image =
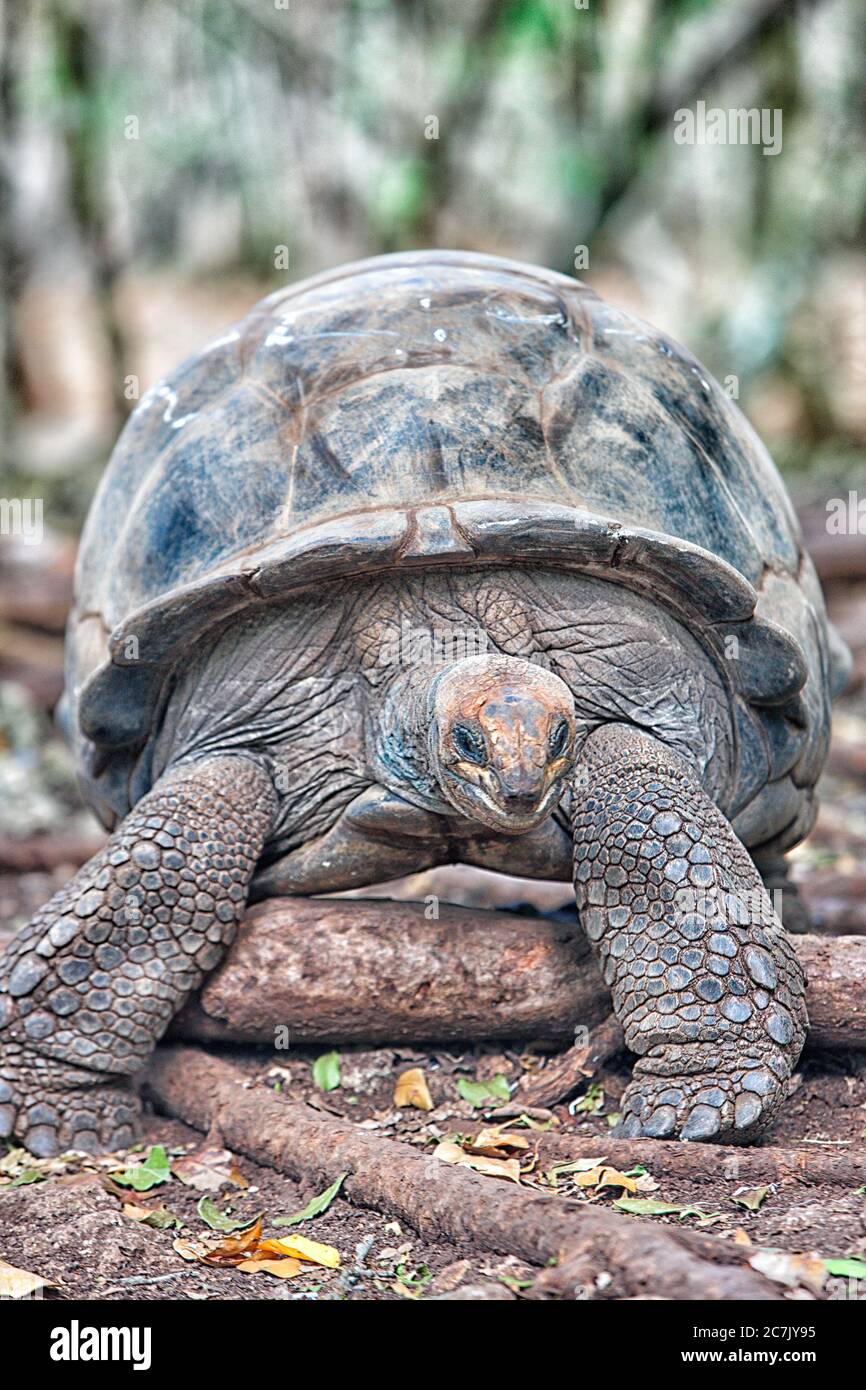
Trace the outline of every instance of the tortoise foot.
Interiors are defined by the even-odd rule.
[[[773,1121],[785,1098],[791,1067],[790,1057],[775,1047],[750,1053],[711,1045],[661,1045],[636,1063],[632,1080],[622,1098],[620,1123],[614,1132],[620,1137],[643,1137],[737,1144],[752,1143]]]
[[[126,1078],[94,1072],[52,1059],[12,1044],[0,1061],[0,1138],[16,1139],[35,1157],[46,1158],[71,1150],[94,1153],[124,1149],[138,1138],[141,1106],[137,1093]]]

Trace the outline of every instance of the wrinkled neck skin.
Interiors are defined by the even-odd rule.
[[[378,687],[368,694],[365,724],[365,738],[369,767],[376,780],[415,806],[451,817],[459,815],[443,794],[432,766],[430,743],[431,704],[436,681],[453,663],[437,665],[394,667]]]
[[[334,826],[351,803],[377,783],[418,809],[437,814],[461,831],[470,822],[445,795],[431,756],[431,686],[455,666],[454,649],[484,652],[497,660],[517,651],[533,672],[554,673],[572,695],[574,710],[572,756],[579,756],[583,735],[610,721],[635,724],[675,750],[694,768],[707,793],[721,806],[731,784],[735,743],[724,680],[687,631],[649,601],[600,579],[513,567],[506,572],[447,571],[334,584],[326,595],[304,595],[235,617],[205,635],[186,653],[169,686],[158,732],[143,751],[129,792],[137,801],[169,767],[209,756],[250,749],[268,760],[281,801],[272,840],[283,849],[316,840]],[[405,628],[415,633],[445,632],[455,639],[447,651],[417,660],[402,639]],[[510,814],[506,835],[519,832],[519,818]],[[561,806],[568,800],[568,779],[563,777]]]

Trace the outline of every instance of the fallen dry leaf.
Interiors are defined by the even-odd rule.
[[[750,1265],[771,1280],[791,1288],[804,1287],[819,1295],[828,1276],[824,1261],[817,1257],[784,1251],[760,1249],[749,1260]]]
[[[631,1192],[637,1191],[637,1180],[612,1167],[603,1167],[597,1186],[601,1188],[606,1187],[616,1187]]]
[[[574,1174],[584,1174],[600,1168],[604,1165],[604,1157],[592,1158],[581,1159],[555,1165],[545,1172],[544,1176],[549,1185],[556,1186],[560,1178],[566,1178]]]
[[[267,1239],[260,1242],[258,1247],[260,1251],[310,1262],[328,1268],[337,1269],[340,1264],[340,1254],[334,1247],[316,1242],[299,1235],[293,1235],[282,1239]]]
[[[486,1127],[480,1131],[474,1140],[466,1147],[472,1153],[495,1157],[500,1157],[509,1150],[527,1150],[530,1146],[529,1141],[523,1136],[506,1132],[509,1122],[503,1124]]]
[[[396,1082],[393,1098],[393,1104],[399,1108],[411,1107],[428,1112],[434,1110],[434,1104],[427,1085],[423,1070],[419,1068],[412,1068],[402,1073]]]
[[[583,1188],[589,1188],[597,1186],[601,1175],[601,1169],[596,1168],[585,1172],[574,1174],[573,1181],[576,1186]]]
[[[233,1154],[224,1149],[210,1148],[206,1147],[172,1161],[171,1167],[175,1176],[185,1185],[204,1192],[216,1192],[226,1185],[247,1186],[246,1182],[237,1171]]]
[[[635,1179],[635,1190],[640,1193],[648,1193],[658,1191],[659,1184],[649,1172],[645,1172]]]
[[[596,1168],[589,1171],[575,1174],[574,1179],[575,1184],[581,1188],[596,1188],[615,1187],[632,1193],[637,1191],[637,1181],[627,1176],[614,1168],[606,1166],[602,1168]]]
[[[192,1262],[203,1258],[200,1245],[186,1238],[178,1237],[173,1242],[173,1248],[178,1255],[187,1262]]]
[[[179,1238],[173,1242],[174,1249],[185,1261],[197,1260],[209,1265],[241,1269],[249,1273],[251,1266],[261,1264],[279,1266],[306,1261],[326,1268],[337,1269],[340,1264],[340,1253],[334,1248],[294,1235],[284,1240],[271,1238],[262,1240],[262,1223],[260,1219],[248,1230],[225,1238],[215,1243],[213,1237],[194,1240]],[[292,1270],[271,1268],[266,1272],[277,1273],[279,1277],[291,1277]]]
[[[430,1285],[431,1292],[439,1293],[450,1292],[457,1288],[463,1281],[471,1268],[469,1259],[462,1259],[446,1266],[435,1275]]]
[[[229,1236],[219,1241],[212,1239],[191,1240],[184,1238],[177,1238],[173,1243],[173,1249],[186,1260],[197,1260],[212,1265],[234,1266],[253,1255],[258,1248],[261,1238],[262,1225],[260,1219],[256,1225],[236,1236]]]
[[[299,1260],[292,1258],[283,1258],[281,1259],[251,1259],[243,1261],[235,1267],[240,1270],[249,1273],[267,1273],[282,1279],[292,1278],[303,1272],[303,1264]]]
[[[747,1232],[741,1228],[737,1228],[734,1233],[733,1238],[733,1243],[743,1246],[751,1246],[752,1242]]]
[[[732,1201],[736,1204],[754,1213],[760,1209],[770,1190],[769,1186],[765,1186],[752,1189],[733,1196]]]
[[[129,1218],[157,1229],[165,1230],[178,1227],[183,1223],[163,1204],[152,1207],[143,1204],[127,1202],[122,1207],[123,1214]]]
[[[0,1299],[19,1299],[28,1298],[46,1288],[58,1287],[53,1282],[39,1275],[19,1269],[0,1259]]]
[[[13,1147],[0,1158],[0,1173],[14,1176],[23,1168],[33,1166],[35,1162],[23,1147]]]
[[[468,1167],[486,1176],[502,1178],[519,1184],[521,1179],[520,1160],[489,1158],[468,1153],[457,1144],[450,1141],[442,1141],[434,1151],[434,1156],[444,1162]]]

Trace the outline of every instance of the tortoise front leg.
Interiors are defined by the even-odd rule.
[[[628,1046],[640,1056],[623,1100],[620,1134],[749,1143],[772,1121],[784,1099],[787,1082],[803,1046],[807,1027],[803,974],[792,947],[772,909],[750,856],[683,760],[653,738],[624,725],[610,725],[589,736],[575,772],[572,808],[576,897],[582,923],[595,950]]]
[[[276,796],[265,769],[250,757],[221,756],[183,766],[166,775],[133,810],[110,840],[13,940],[0,961],[0,1137],[17,1136],[30,1151],[42,1157],[71,1148],[93,1151],[121,1147],[133,1141],[139,1108],[132,1081],[185,998],[219,962],[244,911],[249,882],[276,809]]]

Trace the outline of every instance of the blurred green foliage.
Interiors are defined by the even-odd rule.
[[[158,276],[220,299],[228,282],[249,279],[248,299],[309,272],[359,256],[420,245],[466,246],[573,270],[576,247],[589,248],[588,282],[682,337],[720,379],[736,377],[741,402],[788,471],[841,482],[858,474],[866,429],[862,374],[866,343],[866,276],[861,255],[866,164],[862,116],[863,53],[856,0],[589,0],[585,10],[569,0],[20,0],[0,2],[6,34],[2,90],[10,213],[3,236],[7,468],[22,490],[33,473],[61,516],[79,519],[107,449],[129,404],[121,385],[150,356],[143,312],[130,312]],[[40,286],[85,275],[101,340],[90,370],[104,375],[88,439],[34,446],[33,422],[76,413],[81,386],[52,387],[31,340]],[[784,119],[782,154],[768,158],[758,146],[679,146],[673,141],[674,112],[699,102],[722,107],[779,107]],[[275,253],[288,247],[288,271]],[[159,347],[170,365],[172,341]]]

